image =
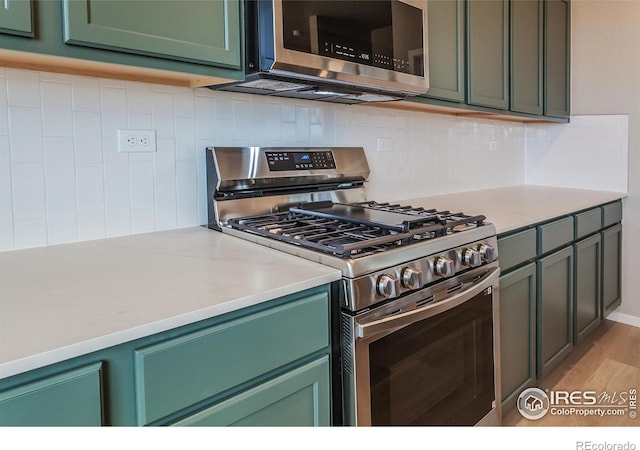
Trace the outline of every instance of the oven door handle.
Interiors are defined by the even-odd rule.
[[[383,332],[388,332],[400,329],[413,323],[446,311],[455,307],[474,297],[488,288],[495,285],[499,277],[499,267],[494,267],[479,279],[472,284],[472,286],[459,292],[452,296],[434,304],[432,303],[403,313],[391,315],[368,323],[356,323],[355,332],[357,338],[365,338]]]

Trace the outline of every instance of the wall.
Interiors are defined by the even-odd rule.
[[[593,1],[580,0],[571,2],[572,26],[571,64],[572,68],[571,92],[572,114],[628,114],[628,163],[629,173],[628,188],[629,196],[624,200],[623,263],[623,305],[613,314],[617,319],[626,320],[640,326],[640,278],[636,275],[635,256],[640,245],[640,170],[640,76],[640,50],[638,44],[640,40],[640,1]],[[608,160],[609,154],[605,150],[601,154],[603,159]]]
[[[458,118],[369,107],[340,105],[216,92],[206,89],[191,89],[0,68],[0,250],[17,249],[206,224],[205,147],[215,145],[237,146],[248,145],[270,146],[341,145],[364,146],[371,168],[369,197],[380,201],[426,195],[520,184],[524,181],[524,126],[518,123]],[[118,153],[117,148],[118,128],[157,129],[158,152],[151,154]],[[392,152],[377,152],[378,137],[392,138]]]

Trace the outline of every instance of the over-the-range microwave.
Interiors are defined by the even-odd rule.
[[[427,25],[427,0],[246,0],[244,4],[245,24],[245,80],[210,87],[214,89],[345,103],[355,103],[396,100],[426,92],[428,88]]]

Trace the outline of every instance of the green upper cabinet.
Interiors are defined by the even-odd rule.
[[[544,45],[545,49],[544,60],[545,64],[544,79],[544,114],[548,116],[563,117],[568,117],[570,113],[569,86],[570,79],[569,58],[570,43],[569,39],[570,15],[570,7],[569,2],[562,0],[545,0],[545,22]]]
[[[530,119],[543,119],[555,122],[568,122],[569,113],[569,2],[561,0],[423,0],[427,1],[430,87],[426,94],[407,99],[412,102],[493,114],[517,116]]]
[[[74,44],[181,60],[240,68],[239,2],[232,0],[206,1],[200,0],[171,1],[139,0],[118,1],[114,0],[64,0],[64,41],[68,44]]]
[[[33,36],[32,0],[3,0],[0,4],[0,33],[15,34],[21,36]]]
[[[510,109],[514,111],[539,115],[543,114],[543,0],[519,0],[511,2],[511,51],[510,64],[511,72]]]
[[[508,69],[509,53],[509,2],[505,0],[468,0],[467,40],[468,56],[468,103],[475,105],[507,110],[509,106],[509,73]]]
[[[0,0],[0,40],[0,67],[5,66],[38,70],[193,87],[243,79],[241,37],[242,25],[241,0],[51,0],[30,2],[25,0]]]
[[[464,39],[465,15],[464,0],[428,0],[428,31],[429,53],[429,79],[430,88],[425,96],[458,102],[465,102],[465,43]]]

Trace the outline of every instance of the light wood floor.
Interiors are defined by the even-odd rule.
[[[631,389],[640,390],[640,328],[606,320],[585,339],[560,365],[553,369],[541,383],[534,386],[542,389],[575,391],[576,390],[590,390],[600,392],[614,393],[627,392]],[[534,421],[523,418],[516,408],[503,417],[503,425],[510,426],[640,426],[640,418],[630,418],[629,414],[613,417],[582,416],[574,415],[560,416],[547,413],[543,418]],[[640,415],[640,402],[637,411]]]

